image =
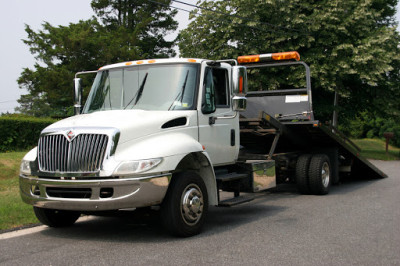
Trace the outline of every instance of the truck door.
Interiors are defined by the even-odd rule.
[[[198,112],[199,116],[199,142],[205,147],[205,151],[209,154],[213,165],[220,165],[234,163],[237,158],[239,150],[239,117],[232,111],[231,100],[231,84],[230,80],[231,74],[231,69],[230,65],[222,66],[209,66],[207,65],[203,67],[203,80],[201,84],[200,97]]]

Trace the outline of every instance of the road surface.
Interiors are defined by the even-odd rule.
[[[379,180],[350,180],[332,188],[330,194],[325,196],[311,196],[299,195],[294,186],[285,185],[273,192],[265,192],[264,196],[252,202],[232,208],[211,208],[203,234],[185,239],[171,237],[165,233],[160,224],[156,215],[142,216],[139,220],[131,217],[119,218],[100,217],[81,219],[71,228],[54,229],[43,226],[18,232],[0,234],[0,265],[212,265],[383,265],[400,265],[400,162],[372,161],[390,177]]]

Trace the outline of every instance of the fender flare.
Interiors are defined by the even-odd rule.
[[[218,205],[217,187],[215,174],[209,157],[206,152],[192,152],[194,153],[187,154],[179,163],[176,168],[176,172],[193,171],[197,172],[204,182],[207,190],[208,195],[209,205]]]

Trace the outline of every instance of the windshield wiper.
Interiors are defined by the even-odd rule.
[[[186,76],[182,87],[181,90],[175,98],[174,100],[168,109],[169,110],[171,109],[175,102],[179,97],[180,95],[180,102],[184,101],[183,100],[184,95],[187,81],[189,72],[189,70],[187,70]]]
[[[131,100],[129,102],[125,107],[124,110],[130,105],[135,98],[136,98],[136,100],[133,106],[132,105],[132,109],[134,105],[135,106],[141,97],[146,81],[147,80],[148,72],[147,72],[144,77],[142,82],[138,90]]]

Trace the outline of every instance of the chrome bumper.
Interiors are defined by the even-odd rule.
[[[88,211],[96,211],[113,210],[151,206],[160,204],[165,196],[172,174],[162,174],[164,175],[134,178],[94,180],[57,180],[32,177],[20,175],[19,179],[21,196],[23,201],[34,206],[38,207],[63,210]]]

